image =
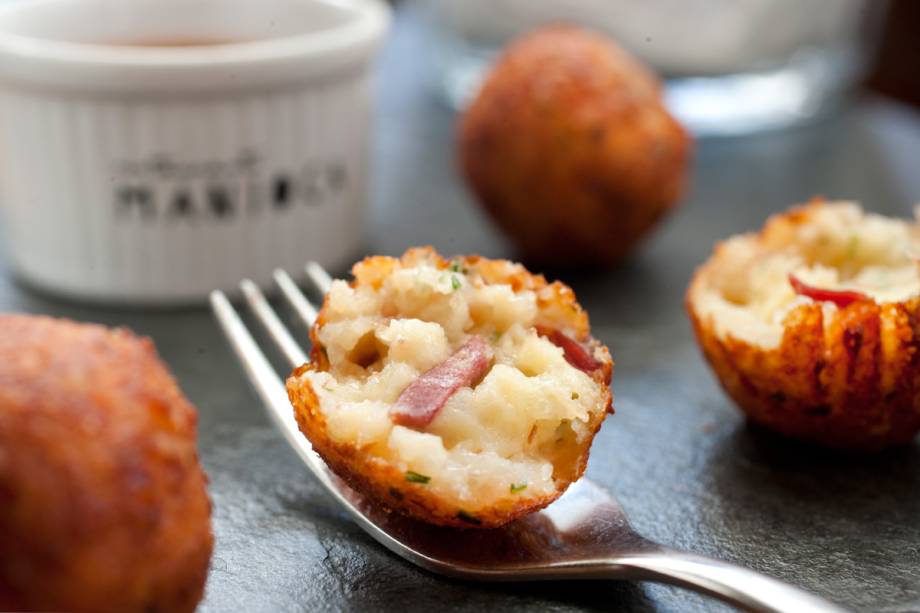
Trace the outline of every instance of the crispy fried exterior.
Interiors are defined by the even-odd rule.
[[[813,302],[795,307],[785,318],[782,340],[778,347],[766,349],[730,337],[721,338],[716,334],[713,324],[700,316],[695,307],[695,296],[707,282],[720,252],[717,247],[715,256],[697,271],[687,293],[686,306],[703,353],[726,391],[751,420],[784,435],[831,447],[859,451],[874,451],[911,441],[920,429],[920,298],[915,297],[901,303],[878,304],[872,300],[857,301],[840,310],[835,318],[826,322],[821,304]],[[800,207],[783,216],[796,223],[806,223],[809,209]]]
[[[517,291],[525,288],[537,292],[540,309],[550,309],[561,325],[569,326],[577,331],[579,341],[586,343],[592,348],[601,347],[603,366],[591,376],[605,391],[602,400],[605,410],[596,412],[588,426],[591,434],[579,449],[574,450],[570,473],[554,475],[560,487],[552,494],[544,496],[517,496],[513,501],[471,514],[441,500],[427,489],[407,481],[404,473],[381,458],[367,454],[355,445],[340,443],[330,438],[319,400],[310,383],[300,376],[310,370],[329,371],[329,363],[318,337],[318,330],[325,324],[328,307],[328,295],[311,331],[312,347],[311,362],[296,369],[287,381],[287,389],[300,428],[329,467],[352,487],[390,509],[429,523],[460,528],[495,528],[546,506],[562,495],[570,484],[581,477],[587,464],[591,444],[606,415],[613,412],[610,384],[613,368],[609,350],[591,337],[587,315],[576,302],[574,292],[567,286],[557,281],[549,285],[542,275],[534,275],[504,260],[489,260],[475,255],[447,260],[437,255],[431,247],[412,249],[402,256],[403,262],[427,253],[437,257],[438,268],[448,269],[451,262],[459,261],[464,268],[477,272],[491,283],[508,283]],[[380,269],[381,280],[398,261],[381,255],[365,259],[365,263]]]
[[[122,330],[41,317],[0,315],[0,610],[135,611],[193,611],[202,596],[213,543],[205,476],[199,464],[195,444],[197,415],[157,356],[152,342]]]
[[[611,264],[621,260],[678,201],[685,190],[692,144],[687,132],[666,112],[655,77],[610,40],[576,27],[558,25],[542,28],[513,42],[502,55],[458,125],[458,150],[460,163],[471,188],[500,227],[513,240],[527,260],[552,265]]]

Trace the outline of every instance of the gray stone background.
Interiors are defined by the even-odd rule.
[[[662,543],[733,561],[787,580],[858,610],[892,612],[920,611],[920,449],[915,445],[864,458],[833,454],[788,443],[748,427],[718,387],[697,350],[681,302],[693,267],[704,260],[718,238],[759,226],[768,214],[816,194],[860,200],[874,211],[905,216],[920,197],[920,117],[914,112],[877,99],[864,99],[811,127],[754,138],[705,141],[698,146],[692,190],[680,208],[629,263],[609,273],[564,274],[590,313],[595,335],[609,345],[617,362],[614,384],[616,415],[608,420],[596,441],[587,474],[617,494],[640,532]],[[151,311],[80,306],[40,295],[12,281],[0,261],[0,310],[27,311],[128,326],[151,337],[200,412],[201,456],[210,476],[217,543],[202,611],[481,611],[705,611],[722,609],[710,600],[664,586],[616,582],[485,585],[446,580],[416,569],[381,548],[351,523],[315,485],[268,421],[206,308]],[[378,66],[372,225],[365,251],[397,254],[409,245],[431,243],[446,253],[477,252],[490,256],[513,256],[473,203],[454,170],[452,114],[432,92],[425,75],[424,50],[416,14],[403,4]]]

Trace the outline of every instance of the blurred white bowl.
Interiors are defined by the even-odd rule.
[[[389,23],[389,9],[377,0],[21,0],[0,6],[0,216],[4,244],[15,273],[38,286],[74,297],[118,302],[169,303],[202,300],[212,288],[232,290],[244,275],[266,286],[274,266],[296,270],[309,258],[336,269],[355,255],[365,227],[370,100],[369,64]]]

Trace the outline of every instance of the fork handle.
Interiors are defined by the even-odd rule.
[[[743,610],[759,613],[846,613],[846,610],[810,593],[762,574],[721,561],[682,552],[661,549],[617,558],[607,563],[615,569],[617,578],[622,578],[624,574],[638,580],[648,580],[672,584],[710,595]]]

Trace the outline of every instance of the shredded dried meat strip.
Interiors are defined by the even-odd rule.
[[[843,308],[854,302],[868,299],[867,295],[861,292],[853,290],[846,290],[824,289],[815,287],[805,283],[800,280],[790,272],[789,277],[790,283],[797,294],[805,296],[819,302],[827,301],[836,304],[839,308]]]
[[[397,424],[422,429],[430,423],[452,395],[459,389],[471,385],[485,376],[493,357],[492,349],[480,336],[473,336],[470,340],[458,349],[447,359],[424,373],[403,390],[390,412],[391,420]]]
[[[538,326],[536,331],[564,351],[564,357],[572,366],[589,374],[602,367],[602,364],[592,356],[584,346],[564,333],[557,329],[555,329]]]

